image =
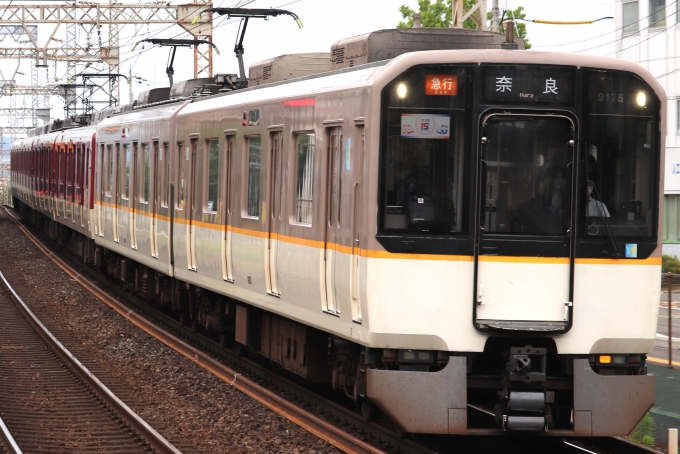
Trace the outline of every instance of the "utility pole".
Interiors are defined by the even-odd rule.
[[[495,33],[499,33],[500,29],[499,25],[500,23],[500,19],[499,0],[493,0],[492,15],[492,31]]]

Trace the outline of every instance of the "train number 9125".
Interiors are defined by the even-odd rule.
[[[597,100],[599,101],[618,102],[620,103],[624,101],[624,95],[620,93],[619,94],[615,93],[598,93],[597,96]]]

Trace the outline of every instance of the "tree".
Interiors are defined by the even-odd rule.
[[[437,28],[450,28],[452,24],[452,0],[418,0],[419,12],[421,16],[421,22],[423,27]],[[415,11],[407,5],[402,5],[399,10],[405,20],[398,23],[397,28],[412,28]],[[509,19],[522,19],[527,16],[523,13],[524,8],[520,6],[513,11],[503,11],[502,20]],[[516,21],[515,27],[520,38],[524,39],[525,47],[528,50],[531,46],[526,35],[526,23]],[[476,23],[472,19],[468,18],[463,22],[463,28],[470,29],[477,29]],[[477,2],[477,0],[464,0],[463,5],[466,10],[470,10]],[[491,28],[491,13],[487,13],[487,18],[489,22],[489,28]],[[501,24],[500,32],[505,33],[504,29]]]
[[[434,4],[429,0],[418,0],[419,10],[421,17],[421,22],[423,27],[436,28],[450,28],[452,23],[452,0],[434,0]],[[413,15],[415,11],[407,5],[403,5],[398,9],[406,21],[400,21],[396,28],[413,28]],[[476,29],[476,23],[469,18],[464,21],[463,28]],[[468,10],[474,6],[477,0],[464,0],[464,8]]]

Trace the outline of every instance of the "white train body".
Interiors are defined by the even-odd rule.
[[[32,137],[13,143],[12,191],[17,202],[83,235],[83,258],[105,268],[145,296],[187,314],[211,332],[224,333],[301,375],[316,379],[333,370],[333,386],[354,388],[353,397],[365,407],[376,405],[409,432],[473,434],[509,430],[545,430],[554,435],[602,436],[627,434],[653,403],[653,379],[645,374],[644,357],[654,346],[660,286],[665,96],[657,81],[640,66],[614,59],[526,51],[442,50],[405,54],[390,61],[213,96],[136,109],[112,116],[93,126]],[[623,74],[635,81],[635,92],[616,91],[608,109],[629,107],[628,97],[645,91],[648,123],[641,146],[608,174],[606,158],[627,153],[622,145],[615,152],[610,137],[597,138],[595,113],[587,114],[587,78],[601,74]],[[552,67],[573,86],[559,101],[502,100],[489,84],[497,68],[518,67],[514,81],[536,68],[543,83]],[[83,147],[83,203],[40,180],[20,159],[40,161],[60,147]],[[442,73],[457,77],[457,93],[426,95],[453,106],[449,115],[408,102],[408,96]],[[559,198],[545,214],[528,213],[531,204],[515,202],[531,184],[536,198],[559,160]],[[513,139],[556,150],[513,164]],[[608,180],[611,216],[583,217],[586,204],[606,201]],[[499,429],[475,425],[474,408],[495,411]],[[430,182],[409,195],[408,164]],[[424,139],[430,126],[422,122],[437,122],[444,140]],[[634,186],[620,186],[627,176],[624,161],[637,170]],[[586,186],[601,184],[601,196],[584,195]],[[633,120],[625,125],[631,132],[645,129]],[[58,185],[59,164],[50,163]],[[387,133],[401,126],[401,137]],[[409,121],[421,122],[413,133]],[[438,176],[449,164],[454,171]],[[394,110],[395,123],[385,119]]]

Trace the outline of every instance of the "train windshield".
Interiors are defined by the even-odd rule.
[[[588,238],[608,237],[618,239],[646,239],[656,235],[659,147],[658,140],[659,124],[658,120],[659,102],[651,89],[642,81],[632,74],[591,70],[585,73],[586,91],[588,111],[585,119],[585,149],[582,153],[579,191],[581,230]],[[635,251],[615,251],[622,255],[637,256]]]
[[[468,68],[448,66],[419,66],[405,73],[386,87],[383,92],[383,125],[381,163],[381,230],[385,232],[404,233],[447,234],[463,231],[462,211],[464,170],[464,146],[466,126],[471,116],[466,110]]]

